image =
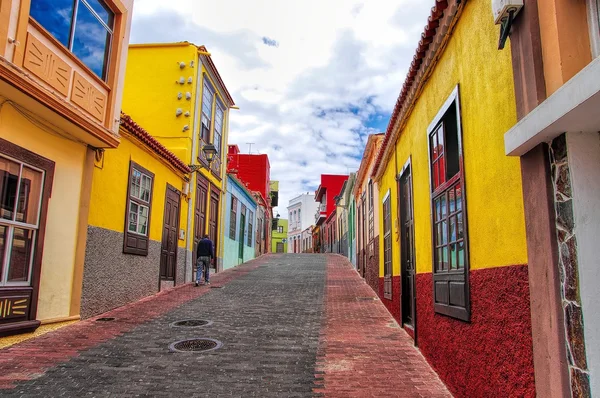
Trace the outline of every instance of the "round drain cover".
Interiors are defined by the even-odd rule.
[[[173,343],[169,346],[170,351],[177,352],[202,352],[209,351],[221,348],[222,343],[216,340],[208,338],[196,338],[192,339],[184,340]]]
[[[174,322],[169,325],[172,327],[184,327],[191,328],[195,327],[208,326],[212,324],[213,323],[212,321],[197,319],[185,319],[187,320],[182,320]]]
[[[104,317],[96,319],[96,321],[100,322],[104,322],[113,321],[117,318],[111,317]]]

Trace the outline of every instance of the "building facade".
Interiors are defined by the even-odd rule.
[[[289,241],[288,240],[288,220],[284,219],[276,218],[273,221],[273,226],[271,242],[271,253],[287,253]]]
[[[380,289],[379,260],[379,206],[375,198],[379,197],[378,182],[371,179],[376,157],[381,147],[383,140],[383,134],[373,134],[368,137],[361,163],[357,172],[353,192],[354,199],[356,204],[356,263],[358,272],[377,293]],[[390,288],[391,275],[386,275],[385,280],[385,290]]]
[[[306,251],[306,244],[303,244],[302,235],[305,230],[314,224],[314,215],[319,205],[314,201],[314,194],[306,193],[297,196],[290,200],[287,208],[288,212],[288,243],[289,241],[288,250],[289,253],[300,253]]]
[[[576,1],[555,0],[546,2],[527,1],[515,19],[510,35],[511,49],[502,50],[512,56],[517,119],[504,134],[505,153],[512,159],[520,161],[528,253],[535,377],[538,396],[553,397],[588,397],[600,394],[600,301],[596,287],[600,280],[600,263],[595,249],[600,231],[600,134],[600,121],[597,110],[600,106],[600,21],[599,4],[596,0]]]
[[[321,182],[315,193],[315,201],[318,206],[315,215],[315,226],[320,227],[315,230],[316,236],[319,240],[314,246],[318,247],[320,252],[331,252],[334,246],[335,230],[335,225],[331,225],[332,216],[336,211],[335,197],[339,194],[344,183],[348,179],[348,175],[337,175],[321,174]]]
[[[313,251],[313,227],[311,226],[302,231],[300,239],[301,239],[301,252],[304,253],[312,253]]]
[[[4,309],[0,318],[0,334],[4,335],[35,330],[40,324],[79,319],[81,310],[81,295],[86,247],[87,223],[95,158],[105,149],[116,148],[120,141],[118,132],[124,74],[133,0],[95,1],[100,7],[92,8],[86,0],[71,4],[66,18],[53,18],[57,11],[54,2],[47,0],[21,0],[1,3],[0,8],[0,171],[0,253],[0,302]],[[91,40],[87,32],[77,27],[74,21],[85,15],[88,26],[102,33],[103,40]],[[73,47],[74,40],[82,45],[77,48]]]
[[[386,306],[415,341],[421,351],[453,393],[458,396],[535,396],[534,369],[528,271],[528,260],[520,165],[518,159],[506,157],[504,151],[504,134],[517,120],[510,51],[498,51],[499,28],[493,23],[490,1],[436,1],[390,121],[372,177],[379,183],[378,205],[380,212],[380,281]],[[391,289],[384,287],[387,276],[392,280]]]
[[[127,115],[121,114],[120,142],[118,149],[108,150],[94,162],[91,197],[89,212],[81,304],[81,317],[87,318],[140,299],[164,289],[184,282],[186,216],[189,200],[180,190],[187,184],[191,170],[183,161],[174,155]]]
[[[256,200],[250,191],[236,178],[232,175],[227,174],[227,189],[226,202],[227,210],[225,220],[225,224],[228,228],[224,240],[224,246],[223,269],[228,269],[255,258],[257,204]]]
[[[354,223],[352,207],[350,200],[354,186],[356,174],[351,172],[348,179],[344,184],[340,193],[336,201],[337,207],[336,211],[338,215],[338,226],[339,244],[338,242],[339,253],[347,257],[352,263],[352,246],[354,243]]]
[[[189,229],[186,233],[185,280],[191,282],[197,242],[207,233],[215,244],[217,270],[222,268],[225,213],[224,209],[226,161],[229,119],[229,112],[234,103],[217,69],[205,47],[185,42],[178,43],[136,44],[129,47],[123,106],[123,110],[149,131],[155,134],[155,138],[176,156],[194,167],[194,173],[185,191],[189,193],[193,206],[189,207],[186,216]],[[212,163],[208,163],[204,149],[207,144],[213,144],[217,152]]]

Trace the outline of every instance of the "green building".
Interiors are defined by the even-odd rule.
[[[279,219],[275,218],[273,221],[272,239],[271,244],[271,249],[273,253],[287,253],[287,243],[288,223],[288,219]]]

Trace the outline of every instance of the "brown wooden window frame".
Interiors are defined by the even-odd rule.
[[[468,242],[465,184],[462,144],[461,111],[459,97],[459,89],[457,85],[428,128],[427,134],[429,158],[432,249],[433,258],[432,269],[434,311],[438,313],[465,321],[470,321],[469,251]],[[462,244],[462,265],[460,259],[460,249]],[[462,237],[459,229],[462,225]],[[437,145],[434,151],[433,142]]]
[[[125,214],[124,236],[123,245],[123,253],[136,255],[147,256],[148,251],[151,222],[153,192],[153,186],[156,175],[132,160],[130,161],[129,170]],[[145,233],[135,232],[129,230],[130,224],[130,215],[132,203],[141,206],[147,207],[148,211],[146,229]],[[150,188],[147,201],[132,195],[131,189],[132,185],[132,178],[135,170],[142,175],[140,181],[141,182],[145,176],[150,178]],[[145,247],[140,246],[140,244],[145,244]],[[139,219],[139,211],[138,213],[138,221]]]
[[[247,246],[252,247],[253,232],[253,228],[254,222],[253,223],[254,213],[250,210],[248,210],[249,214],[248,219],[248,229],[247,242]]]
[[[382,200],[384,236],[383,241],[384,254],[383,258],[384,270],[383,269],[384,277],[384,299],[392,299],[392,234],[391,195],[391,191],[389,191]]]
[[[236,238],[237,226],[237,210],[238,200],[235,196],[231,195],[230,219],[229,234],[229,238],[233,240],[237,239]]]

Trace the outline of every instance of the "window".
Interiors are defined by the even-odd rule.
[[[114,20],[114,14],[102,0],[31,0],[30,14],[37,22],[103,80],[107,77],[108,62],[112,39]]]
[[[462,166],[462,153],[460,139],[460,127],[458,93],[457,87],[439,114],[436,121],[430,126],[428,139],[430,151],[431,195],[433,219],[433,232],[434,262],[433,266],[434,292],[434,303],[436,312],[468,321],[470,316],[467,240],[467,232],[465,226],[465,214],[464,180]]]
[[[230,228],[229,235],[230,239],[235,240],[236,236],[237,218],[237,212],[238,200],[233,195],[231,198],[230,220]],[[240,238],[243,239],[243,237]]]
[[[254,215],[252,211],[249,211],[248,224],[247,244],[248,246],[252,246],[253,232],[253,225]]]
[[[212,118],[212,113],[213,99],[215,95],[215,91],[214,90],[208,81],[208,77],[204,76],[203,92],[202,93],[202,104],[201,127],[201,139],[206,143],[210,143],[210,133]]]
[[[297,219],[297,228],[301,228],[301,209],[298,210]]]
[[[374,241],[373,243],[374,235],[374,202],[373,185],[372,181],[369,181],[368,188],[369,203],[368,210],[368,240],[369,252],[372,257],[374,254]]]
[[[384,200],[383,204],[384,230],[384,298],[388,299],[392,299],[392,288],[391,284],[392,268],[392,252],[391,245],[392,241],[391,232],[391,216],[390,195],[388,194]]]
[[[39,229],[41,204],[44,178],[44,171],[27,164],[1,156],[0,158],[0,286],[29,286],[32,276],[33,261],[35,253],[36,237]]]
[[[143,255],[148,255],[148,238],[150,222],[152,192],[154,175],[131,160],[130,165],[127,198],[127,210],[124,243],[124,253]]]
[[[280,233],[283,233],[283,226],[278,226],[277,230],[279,234]]]
[[[218,100],[215,109],[214,136],[213,143],[217,151],[217,157],[221,152],[221,139],[223,131],[224,117],[224,108]]]

